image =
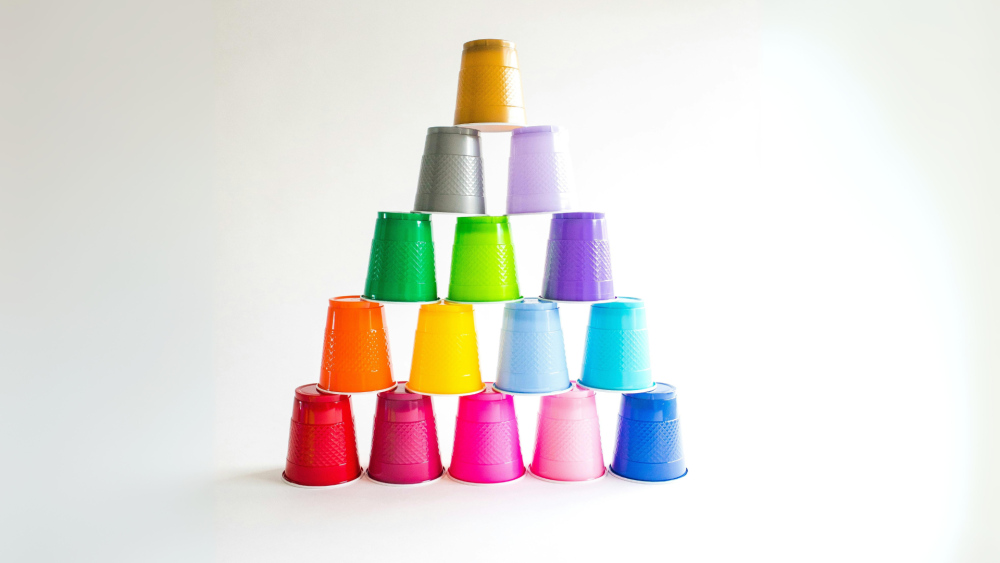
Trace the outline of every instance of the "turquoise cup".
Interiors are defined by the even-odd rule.
[[[586,340],[582,374],[579,384],[589,388],[606,391],[635,392],[648,390],[653,387],[645,308],[642,299],[620,296],[616,301],[592,304]]]

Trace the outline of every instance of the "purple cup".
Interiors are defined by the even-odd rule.
[[[567,211],[573,208],[575,197],[575,185],[571,160],[568,145],[568,135],[566,130],[558,126],[543,125],[519,128],[512,131],[508,175],[507,214],[543,213]]]
[[[614,299],[615,295],[613,285],[609,244],[605,214],[590,212],[555,213],[551,220],[542,295],[544,299],[564,301],[598,301]]]

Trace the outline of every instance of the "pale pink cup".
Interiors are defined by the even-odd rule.
[[[589,481],[603,476],[605,472],[596,404],[595,391],[575,385],[570,392],[542,397],[539,413],[534,454],[530,469],[534,476],[555,481]]]

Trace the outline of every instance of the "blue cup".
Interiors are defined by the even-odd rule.
[[[676,401],[676,389],[668,384],[656,383],[653,391],[622,395],[615,450],[611,470],[617,476],[635,481],[660,482],[676,479],[686,475],[687,469],[684,461]]]
[[[564,342],[558,306],[555,302],[534,298],[528,298],[505,305],[500,345],[497,376],[494,388],[499,391],[512,394],[553,394],[571,389],[565,354]]]
[[[591,308],[580,384],[589,388],[607,391],[636,392],[650,390],[653,386],[649,355],[649,345],[646,327],[646,314],[643,301],[637,298],[620,297],[612,302],[592,304]]]

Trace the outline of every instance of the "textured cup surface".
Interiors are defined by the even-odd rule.
[[[430,127],[427,134],[414,205],[414,211],[452,213],[485,214],[483,159],[481,155],[479,132],[474,129],[455,127]]]
[[[599,478],[605,473],[595,395],[594,391],[576,386],[569,392],[541,398],[535,447],[531,468],[533,474],[543,478],[559,481],[585,481]]]
[[[351,481],[360,476],[362,470],[359,463],[350,395],[325,394],[318,391],[316,384],[299,386],[295,391],[286,464],[284,475],[287,480],[298,485],[311,486],[329,486]]]
[[[518,302],[505,305],[500,344],[496,388],[505,392],[518,393],[548,393],[566,390],[570,385],[558,304],[529,297]]]
[[[542,298],[564,301],[599,301],[615,298],[612,275],[610,248],[605,213],[581,212],[554,214],[550,224],[543,283]]]
[[[530,126],[512,131],[508,173],[507,214],[554,212],[568,211],[574,207],[576,190],[571,157],[568,147],[568,132],[559,126]]]
[[[390,354],[386,329],[384,308],[381,304],[364,301],[358,296],[342,296],[330,300],[326,326],[319,387],[322,391],[333,393],[360,393],[384,390],[393,386]]]
[[[394,484],[417,484],[438,478],[443,473],[431,396],[407,393],[401,384],[395,390],[379,393],[375,414],[371,455],[368,471],[369,477],[380,482]]]
[[[423,213],[378,212],[371,249],[364,298],[382,301],[414,302],[433,301],[437,299],[434,254],[430,215]]]
[[[459,401],[452,458],[448,473],[459,480],[474,483],[499,483],[517,479],[525,473],[521,452],[513,397],[495,392],[489,385],[484,393],[461,397]]]
[[[467,302],[488,302],[521,299],[517,278],[514,251],[507,216],[484,216],[479,217],[461,217],[457,218],[452,257],[448,300]]]
[[[445,302],[422,305],[419,312],[410,376],[406,388],[417,393],[440,394],[453,394],[457,395],[476,392],[484,389],[479,364],[478,347],[472,306]]]
[[[525,125],[526,121],[518,59],[515,44],[509,41],[493,39],[483,39],[464,43],[459,76],[454,124],[473,128],[483,131],[508,131]]]
[[[684,476],[687,471],[683,454],[676,400],[676,389],[669,384],[657,383],[653,390],[643,393],[623,394],[621,401],[615,449],[611,470],[618,475],[630,479],[642,481],[667,481]]]
[[[635,391],[647,389],[653,384],[649,354],[649,345],[644,304],[640,298],[620,297],[616,301],[592,304],[586,339],[581,384],[591,388],[613,391]]]

